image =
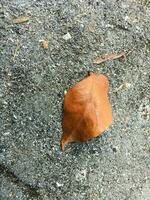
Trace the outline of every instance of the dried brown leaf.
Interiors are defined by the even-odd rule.
[[[101,74],[90,73],[88,77],[78,83],[70,89],[67,92],[64,98],[64,107],[63,124],[62,122],[63,128],[63,134],[60,143],[63,151],[65,144],[78,141],[83,142],[100,135],[109,127],[112,122],[112,111],[111,106],[109,102],[108,95],[109,83],[107,77]]]
[[[118,54],[116,53],[111,53],[105,54],[101,56],[96,58],[97,59],[94,59],[93,63],[96,64],[100,64],[108,60],[112,60],[117,59],[123,57],[125,57],[125,52],[122,52]]]
[[[18,24],[26,22],[32,17],[30,16],[21,16],[13,20],[13,23]]]

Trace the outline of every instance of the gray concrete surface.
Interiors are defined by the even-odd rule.
[[[30,199],[57,200],[150,200],[150,126],[149,122],[150,112],[149,102],[150,62],[150,2],[145,0],[109,0],[103,1],[87,0],[1,0],[0,9],[1,40],[0,45],[0,132],[1,136],[0,157],[1,185],[0,200],[25,200]],[[107,75],[110,81],[110,96],[113,108],[114,122],[110,128],[103,136],[84,143],[76,143],[67,146],[65,152],[61,152],[59,143],[62,132],[61,124],[62,114],[63,95],[64,91],[85,77],[88,71],[101,72]],[[108,61],[100,65],[93,65],[93,59],[97,56],[109,52],[127,50],[135,49],[123,60]],[[23,24],[13,24],[12,20],[21,15],[30,15],[31,19]],[[132,87],[121,90],[116,94],[111,91],[125,82],[130,83]],[[38,41],[45,38],[49,39],[49,48],[43,50]],[[66,33],[70,33],[71,39],[64,41],[63,37]]]

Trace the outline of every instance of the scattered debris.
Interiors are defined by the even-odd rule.
[[[122,89],[126,88],[130,88],[131,86],[131,84],[129,83],[124,83],[122,84],[117,88],[112,91],[115,93]]]
[[[128,27],[121,24],[114,24],[114,26],[118,29],[120,29],[126,31],[130,31]]]
[[[48,49],[49,41],[47,39],[43,40],[45,39],[39,41],[41,45],[42,48],[47,49]]]
[[[26,22],[32,17],[30,16],[23,16],[19,17],[13,20],[13,23],[18,24]]]
[[[7,75],[10,77],[11,75],[12,77],[12,73],[9,71]]]
[[[76,16],[76,17],[80,17],[87,16],[89,14],[87,13],[81,13],[77,15]]]
[[[127,53],[126,54],[125,53],[126,57],[130,54],[135,50],[136,50],[136,44],[133,48],[125,52]]]
[[[91,21],[88,26],[88,28],[89,32],[90,32],[94,33],[96,28],[96,22],[95,21]]]
[[[82,182],[86,179],[87,171],[86,169],[80,169],[82,170],[77,170],[76,173],[75,177],[76,181],[81,182]]]
[[[143,101],[139,107],[139,113],[141,118],[145,120],[149,120],[150,118],[150,109],[149,102],[147,99],[145,103]]]
[[[117,59],[122,57],[125,58],[126,56],[125,51],[122,51],[122,52],[118,54],[116,53],[111,53],[105,54],[96,58],[97,59],[94,59],[93,63],[96,64],[100,64],[108,60],[112,60]]]
[[[69,32],[63,36],[64,41],[65,40],[68,40],[72,38]]]

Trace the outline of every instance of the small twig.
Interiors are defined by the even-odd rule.
[[[121,90],[121,89],[128,88],[132,85],[129,83],[124,83],[122,84],[117,88],[112,91],[115,93]]]
[[[124,51],[122,51],[122,52],[118,54],[116,53],[111,53],[105,54],[96,58],[97,59],[94,59],[93,63],[96,64],[100,64],[106,61],[111,60],[117,59],[123,57],[125,57],[126,56]]]
[[[18,41],[17,39],[17,44],[12,60],[13,58],[13,62],[14,61],[18,51],[20,47],[19,39]]]
[[[127,51],[126,52],[126,56],[127,56],[135,50],[136,48],[135,49],[136,46],[133,47],[133,48]]]
[[[128,50],[123,50],[122,52],[118,53],[108,53],[100,56],[94,59],[93,63],[96,64],[100,64],[104,62],[109,60],[113,60],[121,58],[125,58],[137,48],[134,47],[136,47],[135,45],[132,49]]]
[[[32,16],[21,16],[19,17],[14,19],[13,22],[13,23],[18,24],[20,24],[28,21],[31,17]]]

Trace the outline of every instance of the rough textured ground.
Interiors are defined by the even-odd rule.
[[[0,11],[1,40],[0,45],[0,128],[1,137],[0,158],[1,181],[0,200],[19,200],[35,199],[44,200],[148,200],[150,196],[150,128],[149,120],[150,114],[149,100],[150,66],[150,2],[145,0],[108,0],[104,1],[68,0],[1,0]],[[67,146],[65,152],[61,152],[59,143],[62,132],[61,126],[63,97],[64,90],[68,88],[86,76],[88,71],[101,72],[107,75],[110,81],[110,97],[113,107],[114,123],[103,136],[82,144],[72,144]],[[119,52],[123,50],[129,50],[134,49],[125,60],[108,61],[100,65],[93,65],[93,59],[97,56],[111,51]],[[28,15],[32,16],[30,20],[23,24],[13,24],[13,19],[22,15]],[[116,94],[111,91],[125,82],[130,83],[132,87],[121,90]],[[49,39],[49,48],[43,50],[38,41],[45,38]],[[62,38],[68,31],[72,38],[66,41]]]

